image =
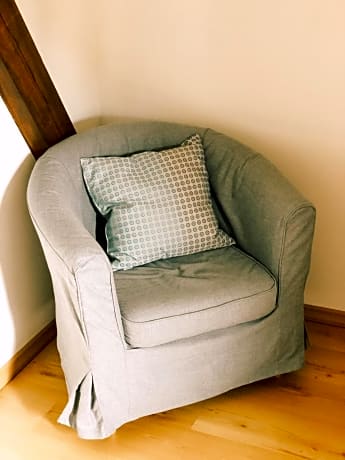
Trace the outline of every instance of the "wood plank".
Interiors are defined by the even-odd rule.
[[[8,385],[0,393],[0,458],[34,460],[48,456],[52,460],[81,457],[85,460],[173,460],[177,459],[200,460],[225,460],[230,459],[253,460],[290,460],[294,459],[339,460],[345,458],[345,380],[343,338],[339,328],[325,327],[315,323],[317,328],[310,331],[312,344],[306,355],[306,365],[302,370],[242,387],[212,399],[136,420],[123,426],[110,438],[100,441],[85,441],[78,439],[74,431],[58,424],[56,420],[66,402],[67,395],[55,342],[51,343]]]
[[[337,432],[331,429],[326,430],[324,435],[328,437],[325,443],[320,437],[320,433],[324,431],[324,427],[310,422],[306,425],[303,421],[295,418],[291,419],[279,417],[277,413],[270,417],[270,414],[266,412],[263,417],[258,417],[255,413],[253,417],[230,415],[217,413],[214,417],[198,418],[192,429],[206,434],[226,439],[244,445],[275,452],[277,454],[284,454],[284,458],[299,458],[304,459],[319,458],[325,460],[339,459],[343,452],[342,432]]]
[[[31,362],[36,355],[49,343],[53,340],[56,335],[56,331],[55,320],[51,322],[41,331],[34,337],[21,349],[2,367],[0,369],[0,389],[2,388],[16,376],[27,364]]]
[[[14,0],[2,0],[0,12],[0,93],[35,158],[39,157],[50,146],[75,133],[75,130],[35,45],[16,5]]]

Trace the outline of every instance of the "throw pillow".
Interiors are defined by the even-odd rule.
[[[81,163],[85,183],[91,198],[99,212],[107,219],[106,227],[107,249],[114,270],[125,270],[157,260],[228,246],[234,244],[234,240],[219,228],[213,209],[201,137],[197,134],[187,139],[180,146],[163,150],[138,153],[125,157],[114,156],[82,158]]]

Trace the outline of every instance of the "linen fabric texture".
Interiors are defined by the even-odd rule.
[[[92,200],[98,210],[107,220],[106,225],[107,251],[111,259],[114,270],[125,270],[157,260],[183,255],[191,254],[234,244],[234,240],[220,229],[213,209],[202,141],[199,134],[194,134],[184,141],[180,146],[160,151],[143,152],[126,157],[107,157],[81,158],[81,164],[86,185]]]
[[[58,421],[74,428],[81,438],[98,439],[107,437],[125,423],[143,416],[168,410],[208,398],[248,383],[301,368],[304,361],[303,293],[309,269],[315,219],[315,209],[266,158],[239,142],[211,129],[169,123],[144,121],[108,124],[73,136],[49,149],[35,164],[28,186],[28,202],[30,214],[40,239],[52,278],[56,309],[57,341],[68,392],[68,400]],[[113,272],[109,258],[96,239],[96,213],[85,187],[79,157],[123,156],[140,151],[165,149],[169,146],[178,145],[196,132],[201,136],[216,215],[223,228],[236,239],[236,245],[187,256],[152,263],[157,274],[147,274],[147,265]],[[197,291],[200,284],[205,289],[198,299],[183,295],[185,285]],[[152,346],[131,346],[141,343],[143,339]],[[170,288],[164,290],[166,280]]]
[[[169,259],[155,261],[145,265],[128,270],[114,272],[126,341],[133,347],[151,347],[192,337],[259,319],[269,314],[275,307],[277,292],[277,283],[271,273],[255,259],[249,257],[235,246],[231,246]]]

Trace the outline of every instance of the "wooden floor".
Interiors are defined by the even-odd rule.
[[[0,460],[68,460],[72,459],[153,460],[157,459],[220,460],[236,460],[345,459],[345,329],[323,326],[310,322],[309,327],[312,345],[307,354],[305,368],[301,371],[244,387],[204,402],[141,419],[123,426],[113,437],[102,441],[85,441],[78,439],[73,430],[57,424],[56,419],[65,402],[66,392],[55,344],[51,343],[18,377],[0,392]]]

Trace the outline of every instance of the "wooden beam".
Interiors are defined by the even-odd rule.
[[[0,93],[17,125],[35,158],[41,156],[48,147],[75,133],[75,130],[35,45],[16,5],[14,0],[1,0],[0,17]]]

